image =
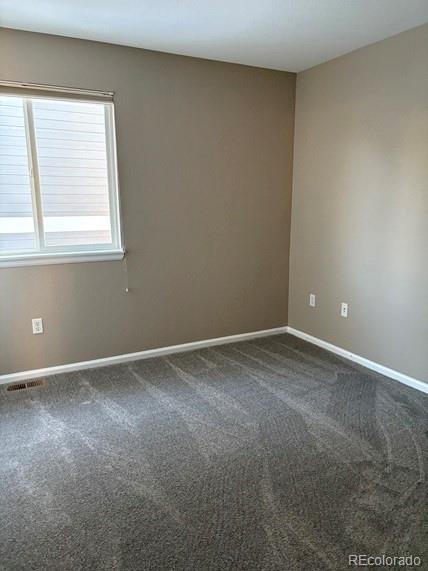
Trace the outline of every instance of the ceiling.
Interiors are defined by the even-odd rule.
[[[0,26],[100,41],[204,58],[296,72],[303,70],[353,50],[422,24],[428,21],[428,0],[36,0],[0,0]]]

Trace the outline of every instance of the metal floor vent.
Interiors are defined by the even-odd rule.
[[[8,386],[6,390],[9,392],[12,391],[22,390],[35,387],[42,386],[45,384],[45,381],[41,379],[36,379],[38,380],[34,380],[22,383],[18,383],[11,385]]]

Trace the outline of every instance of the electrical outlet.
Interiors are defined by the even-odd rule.
[[[36,318],[32,319],[32,330],[33,334],[39,334],[43,333],[43,322],[42,318]]]
[[[348,304],[344,302],[342,302],[341,305],[341,311],[340,313],[342,317],[347,318],[348,316]]]
[[[311,307],[315,307],[316,305],[316,298],[315,294],[310,294],[309,297],[309,306]]]

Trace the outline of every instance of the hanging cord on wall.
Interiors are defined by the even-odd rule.
[[[128,271],[126,254],[125,254],[122,261],[122,270],[124,289],[125,293],[129,293],[130,292]]]

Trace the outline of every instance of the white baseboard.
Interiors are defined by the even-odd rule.
[[[425,393],[428,393],[428,383],[419,380],[394,370],[355,354],[337,346],[291,327],[287,327],[287,332],[293,335],[320,347],[338,355],[346,358],[374,371],[398,381],[402,383]]]
[[[287,332],[287,327],[283,326],[270,329],[204,340],[177,345],[142,351],[86,361],[67,364],[1,375],[0,376],[0,384],[24,381],[30,379],[49,376],[58,374],[128,362],[159,356],[175,353],[189,351],[219,345],[248,340]]]
[[[14,382],[18,382],[30,379],[49,376],[69,372],[100,367],[139,360],[153,357],[194,350],[219,345],[248,340],[277,334],[288,333],[357,363],[365,367],[428,394],[428,383],[421,381],[372,361],[308,334],[288,326],[283,326],[270,329],[221,337],[154,349],[85,361],[13,373],[0,375],[0,385]]]

